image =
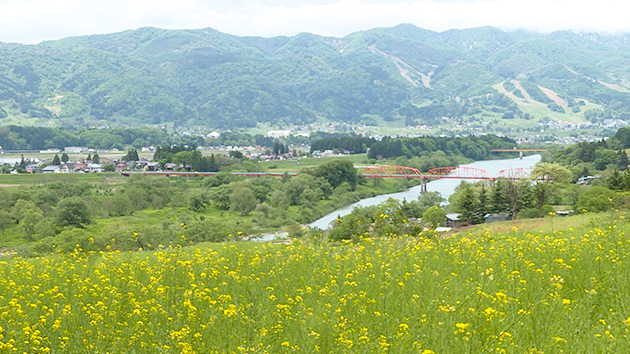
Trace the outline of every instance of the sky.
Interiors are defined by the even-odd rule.
[[[105,1],[79,0],[0,0],[0,41],[33,44],[46,40],[82,35],[111,33],[148,26],[170,29],[194,29],[210,27],[229,34],[268,37],[282,35],[291,36],[305,31],[326,36],[342,37],[353,32],[379,27],[387,27],[408,22],[422,28],[438,31],[486,26],[494,26],[506,30],[523,29],[540,32],[551,32],[555,30],[568,30],[607,33],[630,32],[630,3],[625,0],[388,0],[153,0],[109,0]]]

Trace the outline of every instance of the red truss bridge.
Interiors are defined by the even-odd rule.
[[[417,169],[411,167],[399,166],[383,165],[379,166],[366,167],[362,173],[365,178],[401,178],[430,180],[433,179],[454,179],[477,180],[495,180],[500,178],[511,179],[513,180],[527,178],[531,175],[532,168],[519,168],[505,169],[500,171],[496,175],[492,176],[485,170],[473,167],[457,166],[435,168],[423,173]]]

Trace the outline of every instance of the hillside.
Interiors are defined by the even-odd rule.
[[[501,120],[518,123],[546,119],[578,122],[608,118],[630,120],[630,74],[627,70],[630,59],[630,35],[607,36],[563,31],[545,35],[520,31],[506,32],[490,27],[434,33],[408,24],[353,33],[341,39],[308,34],[270,38],[232,36],[212,29],[190,30],[168,30],[145,28],[111,34],[68,38],[34,45],[0,44],[0,125],[16,124],[82,127],[91,125],[122,126],[173,123],[179,126],[198,126],[232,128],[253,126],[258,122],[298,124],[320,120],[372,124],[418,124],[439,125],[443,116],[487,121]]]

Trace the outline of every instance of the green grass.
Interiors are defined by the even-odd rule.
[[[93,173],[59,174],[43,174],[20,174],[14,175],[0,174],[0,185],[39,185],[57,181],[70,182],[68,183],[81,182],[115,184],[122,183],[125,181],[125,177],[115,173],[101,173],[97,174]]]
[[[528,221],[515,229],[511,223],[489,227],[510,228],[500,231],[472,229],[455,237],[437,239],[429,235],[389,239],[362,239],[355,243],[330,243],[304,239],[287,245],[248,243],[207,244],[149,252],[119,253],[78,252],[28,259],[6,258],[0,262],[0,313],[3,339],[0,343],[0,351],[73,353],[80,352],[188,353],[227,352],[286,353],[294,352],[357,353],[626,353],[630,351],[630,282],[626,275],[630,270],[630,225],[623,214],[588,214],[564,219],[552,227],[550,219]]]
[[[303,158],[288,160],[263,161],[258,164],[265,170],[271,172],[299,172],[304,169],[315,168],[322,164],[338,159],[347,159],[351,161],[356,165],[364,165],[368,164],[367,158],[367,154],[353,154],[355,155],[314,158]]]

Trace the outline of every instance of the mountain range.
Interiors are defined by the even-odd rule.
[[[144,28],[111,34],[74,37],[31,45],[0,43],[0,124],[51,125],[71,128],[95,125],[116,126],[137,126],[173,123],[178,126],[198,126],[229,129],[255,126],[259,121],[275,125],[299,124],[321,121],[377,124],[439,125],[445,118],[511,120],[515,121],[566,120],[575,122],[613,118],[630,121],[630,34],[608,35],[562,31],[545,34],[520,31],[507,32],[491,27],[435,32],[404,24],[400,26],[356,32],[340,39],[305,33],[290,37],[242,37],[226,34],[209,28],[196,30],[171,30]]]

